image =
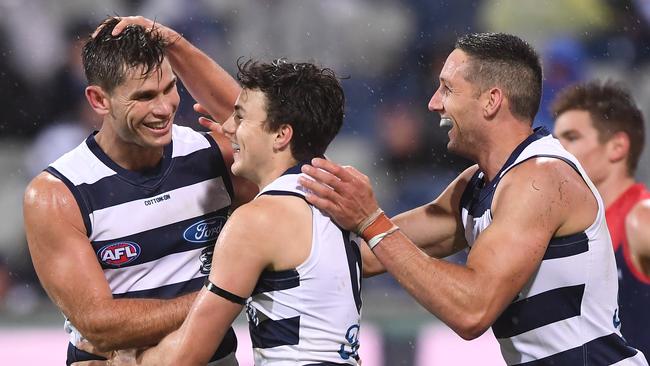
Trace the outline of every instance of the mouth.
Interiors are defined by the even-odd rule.
[[[451,118],[447,117],[441,117],[439,125],[439,127],[443,128],[447,127],[449,128],[453,127],[453,123]]]
[[[240,148],[239,144],[232,142],[231,143],[233,150],[234,153],[238,153],[240,152]]]
[[[170,122],[169,118],[168,120],[157,122],[144,123],[144,127],[145,126],[150,129],[155,130],[163,130],[167,127]]]

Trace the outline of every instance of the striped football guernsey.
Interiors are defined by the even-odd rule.
[[[539,128],[515,149],[493,181],[485,183],[484,174],[479,171],[472,178],[461,199],[462,220],[470,247],[492,221],[491,204],[500,180],[514,167],[523,162],[536,157],[556,158],[564,161],[580,174],[598,201],[598,211],[596,219],[585,231],[562,237],[555,237],[550,241],[540,266],[516,297],[493,324],[492,329],[500,345],[503,357],[508,365],[648,365],[642,353],[628,346],[621,336],[617,300],[617,272],[610,237],[606,226],[603,202],[595,187],[575,158],[570,154],[544,128]]]
[[[89,240],[115,298],[148,298],[169,299],[200,289],[210,270],[212,252],[217,237],[228,216],[233,192],[228,172],[217,144],[211,137],[188,128],[174,125],[172,129],[172,143],[166,146],[160,164],[149,171],[137,172],[124,169],[111,160],[98,145],[93,134],[77,147],[61,157],[45,170],[63,181],[74,195],[82,215]],[[237,347],[234,332],[230,329],[215,356],[220,358],[232,352]],[[66,329],[71,335],[71,344],[75,345],[82,335],[66,320]]]

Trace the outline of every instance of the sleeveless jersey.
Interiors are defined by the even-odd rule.
[[[246,307],[256,366],[271,365],[357,365],[359,343],[358,339],[361,311],[361,258],[358,240],[354,241],[349,232],[343,231],[318,209],[310,205],[313,225],[311,253],[305,261],[294,269],[274,272],[263,271]],[[286,195],[304,198],[304,188],[300,186],[297,180],[300,175],[300,165],[290,169],[263,189],[258,195]]]
[[[631,259],[625,228],[625,220],[629,212],[639,201],[650,198],[650,193],[643,184],[637,183],[629,188],[606,209],[606,218],[614,247],[618,270],[619,286],[618,296],[620,309],[620,318],[622,322],[621,332],[629,344],[643,352],[646,356],[650,354],[650,278],[634,266]]]
[[[216,239],[229,213],[233,191],[228,172],[216,142],[209,136],[186,127],[172,125],[172,143],[165,146],[162,160],[156,168],[145,172],[135,172],[124,169],[111,160],[101,149],[92,134],[85,141],[50,165],[46,171],[63,181],[74,196],[81,212],[88,237],[110,287],[114,298],[148,298],[169,299],[200,289],[210,270],[211,258]],[[220,358],[236,350],[236,338],[231,328],[214,358]],[[66,329],[71,335],[71,345],[76,344],[82,336],[66,319]]]
[[[575,158],[570,154],[544,128],[539,128],[515,149],[493,181],[485,182],[484,174],[479,171],[472,178],[461,199],[461,213],[467,241],[471,247],[480,235],[492,222],[491,206],[494,195],[500,181],[509,170],[523,162],[536,157],[547,157],[561,159],[574,168],[582,177],[598,201],[598,214],[593,224],[583,232],[563,237],[554,237],[549,243],[540,266],[511,303],[503,312],[492,326],[493,332],[499,342],[504,359],[508,365],[641,365],[648,365],[642,353],[628,346],[619,331],[620,322],[618,318],[616,267],[605,220],[603,203],[595,187]]]

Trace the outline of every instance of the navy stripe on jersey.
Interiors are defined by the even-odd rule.
[[[562,237],[558,237],[551,239],[543,258],[545,260],[567,257],[587,252],[589,249],[589,240],[587,236],[583,231],[579,233]]]
[[[234,200],[235,195],[233,185],[231,180],[230,171],[225,165],[225,159],[224,159],[220,148],[215,139],[211,137],[208,133],[204,133],[200,133],[206,138],[212,147],[212,148],[216,150],[217,155],[217,159],[216,159],[219,164],[223,165],[224,172],[222,175],[226,188],[232,200]]]
[[[361,284],[358,276],[363,273],[362,268],[362,264],[360,248],[355,242],[350,240],[350,232],[346,231],[342,231],[343,241],[346,253],[347,261],[351,277],[351,287],[358,313],[360,314],[362,305],[361,290]]]
[[[581,306],[585,285],[581,285],[571,286],[553,289],[524,299],[510,304],[493,325],[492,328],[496,338],[509,338],[543,326],[574,317],[581,314]]]
[[[143,186],[151,185],[155,186],[160,178],[166,173],[171,163],[173,144],[167,144],[163,150],[163,156],[160,162],[154,167],[150,169],[139,171],[132,171],[123,168],[113,161],[101,148],[95,140],[96,131],[86,139],[86,144],[89,149],[101,162],[114,171],[124,179],[136,185]]]
[[[127,236],[123,238],[101,241],[93,241],[92,246],[103,269],[124,268],[148,262],[170,254],[194,250],[210,245],[214,245],[218,236],[228,217],[228,207],[223,209],[207,214]],[[102,257],[106,255],[104,250],[112,245],[117,246],[121,243],[133,243],[137,244],[139,251],[137,258],[122,265],[110,263],[113,262]],[[177,240],[161,240],[160,237]],[[199,228],[197,224],[204,225]],[[178,245],[182,242],[186,245]]]
[[[610,365],[630,357],[636,355],[637,350],[626,345],[625,341],[615,333],[592,340],[582,345],[541,359],[524,363],[518,364],[518,366],[546,366],[569,365],[593,365],[597,366],[604,365]]]
[[[249,329],[253,348],[270,348],[287,345],[297,345],[299,342],[300,316],[278,320],[267,319],[261,322],[255,327],[252,322],[249,322]]]
[[[260,195],[284,196],[293,196],[301,198],[305,200],[306,202],[305,196],[296,192],[288,191],[274,190],[270,190],[262,193]]]
[[[121,294],[113,294],[113,298],[145,298],[168,299],[174,298],[188,293],[200,290],[202,288],[205,281],[206,276],[198,277],[188,281],[145,290],[133,291]]]
[[[86,230],[86,235],[90,236],[92,226],[91,225],[90,218],[89,216],[90,212],[88,204],[85,200],[83,196],[76,186],[56,169],[50,166],[45,169],[46,171],[62,181],[68,188],[73,195],[75,199],[80,210],[81,214]]]
[[[224,179],[228,175],[222,162],[218,163],[213,149],[202,149],[185,156],[180,156],[173,159],[174,171],[174,179],[158,179],[152,184],[148,186],[135,185],[120,175],[113,175],[103,178],[92,184],[81,184],[77,187],[85,193],[85,197],[92,197],[90,204],[93,210],[97,210],[141,199],[152,198],[169,191],[205,181],[207,177],[215,178],[220,176]]]
[[[298,272],[294,268],[289,270],[279,271],[263,271],[260,276],[251,296],[266,292],[285,290],[297,287],[300,285],[300,277]]]
[[[210,362],[219,360],[223,358],[236,351],[238,344],[234,330],[231,326],[227,331],[222,340],[218,348],[213,356],[210,360]]]

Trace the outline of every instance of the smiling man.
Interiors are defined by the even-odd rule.
[[[112,34],[120,19],[109,18],[95,36],[88,39],[83,49],[83,63],[88,81],[86,96],[92,108],[104,120],[100,130],[92,134],[76,148],[59,158],[29,184],[24,197],[25,230],[35,269],[45,290],[66,317],[65,327],[71,338],[68,350],[67,365],[90,360],[94,365],[105,364],[104,351],[154,345],[164,336],[179,327],[209,272],[214,244],[233,204],[251,199],[250,184],[229,175],[232,158],[231,143],[218,134],[204,134],[173,124],[179,101],[173,65],[194,96],[216,119],[225,120],[232,112],[232,106],[240,90],[236,81],[204,54],[173,31],[151,32],[138,25],[130,25],[119,35]],[[235,365],[236,338],[232,329],[228,329],[221,345],[210,358],[220,365]],[[190,52],[192,59],[180,57]]]
[[[464,172],[433,202],[399,215],[391,220],[379,210],[368,178],[352,168],[343,168],[324,159],[313,159],[313,167],[305,165],[302,170],[316,180],[301,179],[301,183],[314,194],[307,194],[307,200],[327,212],[344,228],[355,231],[365,239],[371,252],[365,250],[364,266],[375,271],[386,269],[426,308],[465,339],[476,338],[491,327],[500,345],[504,360],[510,365],[648,365],[643,354],[627,345],[618,328],[616,293],[616,270],[601,198],[579,163],[545,130],[530,127],[540,104],[542,80],[541,66],[537,54],[527,43],[513,35],[484,33],[462,36],[447,59],[440,74],[440,84],[429,103],[429,109],[440,114],[443,125],[450,125],[448,149],[478,163]],[[470,248],[466,265],[453,264],[438,259],[464,248]]]

